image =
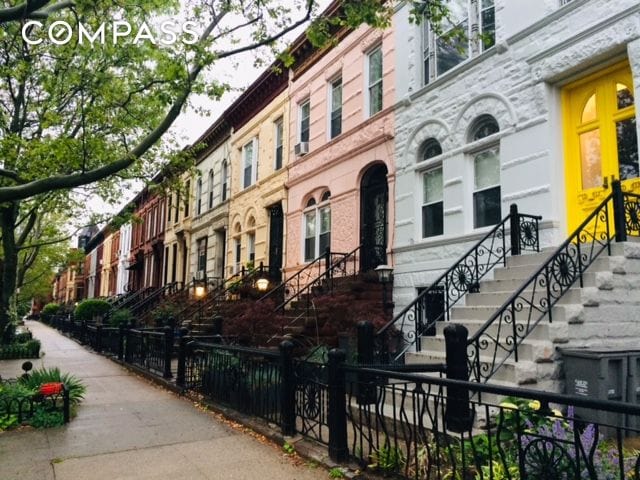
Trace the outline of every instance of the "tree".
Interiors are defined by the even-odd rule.
[[[347,0],[329,17],[318,17],[318,2],[313,0],[188,0],[185,19],[194,22],[197,36],[182,31],[169,46],[161,43],[171,36],[158,34],[159,20],[176,18],[180,5],[179,0],[140,0],[125,9],[116,0],[28,1],[5,1],[0,13],[0,93],[0,229],[2,234],[3,264],[2,289],[0,293],[0,332],[7,325],[9,300],[15,291],[20,238],[16,238],[16,229],[21,217],[21,202],[54,192],[68,193],[73,188],[94,184],[104,192],[114,191],[120,178],[154,171],[162,155],[158,143],[187,104],[191,93],[205,94],[215,100],[229,88],[212,75],[205,77],[201,73],[223,59],[249,51],[265,49],[280,50],[279,42],[287,33],[311,21],[310,38],[317,42],[331,41],[331,32],[340,27],[355,27],[363,22],[382,27],[388,25],[392,14],[392,4],[383,0]],[[416,18],[424,14],[438,21],[445,0],[415,1]],[[69,29],[49,30],[54,22],[65,22]],[[283,54],[281,68],[291,59]],[[128,28],[132,29],[128,36],[117,36]]]

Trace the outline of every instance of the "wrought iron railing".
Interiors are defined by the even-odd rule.
[[[176,281],[167,284],[161,287],[157,288],[142,299],[129,307],[132,314],[136,317],[141,315],[151,310],[164,298],[168,296],[173,295],[181,290],[183,285],[182,282]]]
[[[125,333],[125,337],[124,360],[129,364],[134,365],[158,375],[168,378],[172,378],[171,359],[173,355],[173,330],[166,327],[162,329],[150,329],[146,330],[138,329],[128,329]]]
[[[627,235],[640,235],[640,195],[622,192],[618,181],[613,184],[613,190],[584,221],[548,258],[496,311],[468,340],[468,360],[472,378],[479,382],[486,382],[512,355],[518,361],[519,348],[523,341],[543,319],[553,320],[553,307],[577,282],[582,288],[584,273],[604,251],[611,255],[611,243],[614,238],[619,241],[626,240]]]
[[[287,327],[299,324],[301,318],[310,318],[314,310],[314,298],[318,296],[333,293],[336,279],[352,276],[360,273],[360,257],[361,245],[348,253],[326,252],[322,263],[317,263],[323,266],[315,277],[307,279],[307,283],[298,285],[296,280],[296,288],[289,291],[273,311],[282,314],[288,313],[293,314],[287,324],[283,326],[283,332]],[[269,344],[278,337],[274,335],[265,343]],[[261,300],[269,297],[265,295]]]
[[[422,336],[435,331],[436,322],[449,320],[450,310],[466,293],[478,291],[480,280],[496,266],[505,265],[508,254],[518,255],[524,250],[539,252],[539,224],[540,216],[519,213],[516,205],[512,205],[509,214],[469,249],[462,257],[421,292],[411,303],[404,308],[389,322],[377,332],[375,340],[378,359],[381,363],[393,363],[401,361],[405,353],[411,349],[421,350],[421,340]],[[428,304],[434,296],[442,296],[444,307],[441,313],[432,318],[427,318]]]
[[[359,401],[359,392],[372,384],[346,380],[346,403],[347,430],[334,445],[334,451],[355,459],[363,468],[393,478],[429,480],[462,479],[492,480],[501,479],[591,479],[640,479],[640,458],[638,450],[626,444],[625,438],[640,436],[640,406],[517,388],[508,388],[457,380],[435,378],[377,370],[345,367],[345,371],[355,379],[364,375],[376,379],[374,401],[366,402]]]
[[[185,384],[196,392],[212,400],[231,407],[240,412],[253,415],[275,423],[280,423],[281,381],[280,358],[278,352],[234,346],[227,346],[193,341],[187,344],[185,363]]]

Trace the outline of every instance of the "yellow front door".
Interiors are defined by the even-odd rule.
[[[565,87],[562,94],[563,106],[568,224],[570,233],[581,223],[610,192],[611,182],[615,179],[620,179],[624,190],[640,192],[640,170],[638,162],[638,147],[632,77],[628,63],[624,62],[608,68]]]

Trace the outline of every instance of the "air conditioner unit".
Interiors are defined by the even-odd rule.
[[[302,156],[308,153],[309,151],[309,143],[307,142],[301,142],[295,145],[295,154],[298,156]]]
[[[196,272],[196,280],[204,280],[205,278],[205,271],[201,270],[200,270]]]

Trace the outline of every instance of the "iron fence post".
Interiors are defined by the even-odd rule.
[[[374,363],[374,351],[373,347],[374,341],[374,331],[372,323],[367,321],[360,321],[357,325],[357,357],[359,365],[370,365]],[[376,392],[374,380],[371,375],[367,374],[358,373],[357,378],[357,384],[358,388],[357,399],[358,404],[371,404],[375,403],[376,397]]]
[[[444,328],[444,333],[446,345],[446,372],[447,378],[456,380],[469,381],[467,349],[467,344],[468,332],[467,328],[459,324],[451,324]],[[469,402],[469,390],[467,387],[449,386],[447,389],[447,395],[445,417],[446,427],[451,430],[458,433],[471,430],[473,420],[473,416]],[[477,354],[479,357],[479,350]]]
[[[346,355],[343,349],[332,349],[328,355],[329,359],[328,366],[328,415],[329,437],[329,455],[332,460],[336,462],[342,462],[347,460],[349,452],[348,448],[347,437],[346,395],[344,366]]]
[[[510,235],[511,251],[511,255],[514,256],[520,255],[521,251],[520,246],[520,218],[518,212],[518,208],[516,204],[510,204]]]
[[[66,386],[67,385],[63,385],[63,422],[67,424],[70,420],[70,398],[69,391]]]
[[[329,282],[331,277],[330,267],[331,265],[331,255],[329,247],[327,247],[324,252],[325,258],[325,277],[327,282]]]
[[[120,361],[124,360],[125,336],[125,328],[123,324],[118,325],[118,350],[117,354],[118,358]]]
[[[613,209],[615,233],[615,242],[622,242],[627,241],[626,223],[625,219],[624,202],[624,197],[619,179],[612,182],[613,204]]]
[[[293,353],[294,345],[290,340],[285,340],[279,344],[280,353],[281,383],[281,424],[282,434],[286,436],[293,436],[295,433],[295,422],[296,418],[295,403],[295,392],[296,388],[293,367]]]
[[[212,320],[213,335],[217,335],[219,337],[214,339],[213,338],[213,343],[222,343],[223,325],[223,317],[219,315],[215,315]]]
[[[102,330],[103,328],[101,324],[97,324],[99,325],[96,325],[96,335],[94,349],[95,347],[96,352],[100,353],[102,350]]]
[[[187,339],[187,328],[181,328],[180,331],[179,343],[178,352],[178,361],[177,370],[176,385],[184,389],[186,382],[186,359]]]
[[[164,329],[164,367],[163,378],[167,379],[172,377],[171,364],[173,349],[173,329],[167,325]]]
[[[132,324],[131,324],[126,328],[125,333],[125,338],[124,359],[125,363],[131,363],[132,352],[131,335]]]

